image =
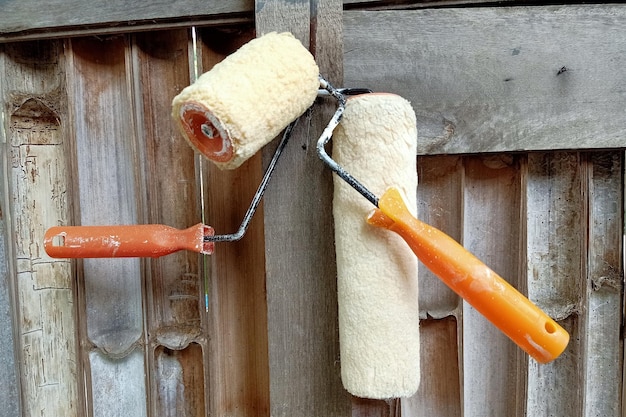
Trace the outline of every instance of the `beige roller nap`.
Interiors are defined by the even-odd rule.
[[[315,100],[319,86],[319,69],[309,51],[292,34],[272,32],[249,42],[198,78],[196,82],[182,90],[172,101],[172,116],[185,137],[194,148],[223,169],[235,169],[275,137],[291,122],[303,113]]]
[[[374,206],[341,179],[335,176],[333,208],[337,259],[341,374],[344,387],[352,394],[361,397],[381,399],[410,396],[417,390],[420,378],[419,353],[419,327],[417,258],[401,237],[392,232],[366,224],[366,217]],[[348,100],[343,118],[333,136],[333,158],[376,195],[380,195],[390,186],[396,186],[404,193],[415,215],[417,178],[416,167],[416,146],[417,136],[415,115],[409,102],[394,94],[367,94],[353,97]]]

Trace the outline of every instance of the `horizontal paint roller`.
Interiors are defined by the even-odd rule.
[[[211,160],[219,167],[225,169],[236,168],[279,134],[290,123],[306,111],[314,102],[320,85],[318,67],[309,51],[291,33],[277,33],[273,32],[252,40],[199,77],[195,83],[182,90],[172,101],[172,116],[191,146]]]
[[[360,131],[368,132],[363,138],[373,140],[385,135],[397,135],[400,125],[392,114],[384,113],[384,108],[372,101],[348,99],[326,81],[322,84],[338,102],[338,109],[317,142],[317,152],[322,161],[342,179],[377,208],[368,215],[367,222],[372,225],[395,232],[403,238],[418,258],[453,290],[481,313],[521,348],[540,363],[547,363],[558,357],[565,349],[569,341],[569,334],[555,321],[502,278],[454,240],[442,232],[418,220],[411,211],[412,203],[408,206],[404,199],[410,197],[405,190],[405,198],[399,188],[391,187],[384,191],[380,199],[370,190],[327,154],[325,147],[335,130],[344,116],[348,119],[341,122],[343,126],[361,123]],[[398,157],[387,152],[387,146],[381,145],[370,155],[370,159],[382,158],[377,165],[390,166]],[[376,183],[380,170],[368,172],[369,160],[361,159],[362,167],[358,172],[362,181],[370,180]],[[403,123],[409,123],[412,115],[403,116]],[[371,255],[364,254],[364,261]],[[341,132],[336,139],[342,140]],[[360,129],[353,129],[357,134]]]
[[[244,235],[289,137],[294,121],[311,106],[317,96],[320,84],[318,67],[312,55],[292,34],[272,32],[250,41],[198,78],[195,83],[183,89],[172,101],[172,116],[183,135],[191,146],[222,169],[233,169],[238,167],[284,130],[281,140],[237,232],[225,235],[215,235],[212,227],[201,224],[182,230],[163,225],[57,226],[48,229],[44,238],[44,247],[49,256],[59,258],[126,257],[158,257],[181,250],[190,250],[210,255],[214,249],[214,243],[239,240]]]

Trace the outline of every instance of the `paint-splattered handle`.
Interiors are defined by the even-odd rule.
[[[49,256],[55,258],[102,258],[125,257],[160,257],[181,250],[190,250],[205,254],[213,253],[214,247],[213,242],[205,242],[204,236],[211,236],[215,233],[210,226],[199,224],[183,230],[159,224],[142,225],[86,226],[57,226],[49,228],[44,237],[44,248]]]

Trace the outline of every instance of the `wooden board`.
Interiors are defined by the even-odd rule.
[[[507,155],[464,157],[463,235],[462,242],[465,247],[516,288],[520,288],[520,237],[522,229],[521,212],[521,182],[519,158]],[[494,415],[523,416],[518,407],[518,394],[524,386],[525,371],[519,372],[519,361],[526,360],[519,348],[469,304],[464,302],[462,311],[463,415],[468,416]]]
[[[263,231],[263,207],[254,216],[243,239],[236,242],[217,243],[215,253],[209,258],[209,281],[207,290],[209,294],[209,334],[210,342],[208,376],[210,415],[242,416],[269,416],[269,380],[265,260],[265,245]],[[205,219],[220,234],[233,233],[238,229],[260,182],[262,174],[262,155],[258,153],[236,170],[221,170],[205,158],[199,160],[203,167],[203,190],[205,201]],[[235,30],[205,29],[199,31],[197,36],[200,55],[199,72],[206,72],[226,56],[254,37],[253,26],[246,26]]]
[[[11,161],[2,176],[9,186],[8,206],[12,222],[6,225],[6,242],[11,245],[7,279],[15,295],[13,313],[20,381],[16,385],[20,390],[24,415],[57,416],[78,416],[81,409],[78,354],[74,288],[70,264],[67,260],[51,259],[44,252],[42,241],[46,227],[66,223],[70,213],[67,182],[70,164],[68,153],[68,126],[61,122],[67,119],[67,96],[63,90],[64,74],[61,43],[48,41],[7,46],[3,50],[2,69],[4,76],[0,93],[7,137],[2,145]],[[2,380],[3,386],[17,382]],[[8,403],[14,411],[20,405]],[[13,388],[9,387],[8,394],[12,395]]]
[[[419,157],[417,162],[418,176],[418,186],[417,195],[419,219],[434,227],[438,228],[458,241],[462,240],[463,212],[460,208],[463,201],[463,185],[464,171],[463,160],[460,156],[438,157]],[[426,319],[430,318],[439,319],[454,315],[460,304],[460,298],[423,264],[419,263],[419,295],[420,319]],[[428,343],[428,340],[422,340],[422,343]]]
[[[457,6],[465,6],[477,4],[481,5],[485,5],[489,3],[515,2],[520,0],[343,0],[344,5],[344,9],[349,10],[359,9],[374,10],[389,10],[398,9],[407,10],[423,8],[428,8],[446,6],[446,7]]]
[[[135,95],[139,161],[142,168],[141,188],[146,197],[146,207],[143,211],[148,223],[165,224],[182,229],[201,221],[200,199],[201,193],[197,179],[198,175],[194,152],[181,137],[169,116],[172,98],[189,83],[193,60],[190,56],[191,32],[187,29],[135,34],[131,43],[133,83]],[[181,251],[165,257],[147,260],[145,301],[144,305],[148,338],[147,360],[152,391],[150,406],[154,415],[180,415],[198,417],[206,415],[208,391],[205,380],[206,362],[204,355],[208,355],[208,323],[206,319],[205,288],[200,256],[194,252]]]
[[[344,16],[344,56],[345,85],[398,93],[411,101],[417,114],[420,137],[418,154],[465,153],[551,149],[623,148],[626,131],[623,115],[626,99],[624,92],[626,57],[622,52],[626,46],[626,9],[617,5],[444,9],[401,11],[345,11]]]
[[[281,159],[266,195],[264,204],[270,378],[271,416],[347,416],[351,414],[349,396],[342,387],[340,377],[337,319],[336,273],[332,221],[332,179],[330,173],[317,158],[314,145],[333,112],[333,103],[316,105],[313,112],[302,117]],[[306,46],[315,52],[321,72],[332,81],[341,83],[341,2],[336,0],[309,1],[269,0],[256,2],[256,27],[258,35],[272,31],[290,30]],[[268,148],[264,153],[265,159],[272,153]]]
[[[5,1],[0,4],[0,42],[18,39],[60,36],[115,33],[171,27],[187,27],[195,23],[217,22],[223,24],[242,20],[242,14],[252,13],[254,4],[252,0],[185,0],[173,2],[161,0],[159,1],[99,0],[87,2],[83,0],[49,0],[43,8],[39,0],[18,1]]]
[[[622,371],[618,365],[621,361],[619,346],[623,349],[621,333],[623,286],[623,237],[624,211],[623,178],[621,174],[624,169],[624,154],[616,152],[601,152],[588,155],[586,167],[590,179],[589,184],[589,243],[586,291],[587,295],[586,322],[585,332],[587,335],[585,343],[586,368],[584,374],[586,399],[584,409],[586,415],[600,415],[614,417],[622,416],[621,405],[622,398],[619,386],[614,382],[620,380]]]
[[[20,404],[18,372],[16,358],[14,331],[15,324],[12,315],[13,310],[12,283],[9,271],[10,266],[8,262],[10,257],[9,249],[4,237],[8,236],[7,220],[4,214],[10,212],[5,209],[8,191],[5,183],[0,183],[0,383],[4,384],[4,389],[0,391],[0,403],[5,404],[4,410],[0,410],[0,416],[5,417],[16,416],[20,414]],[[5,155],[2,148],[0,152],[0,172],[7,172]],[[0,126],[0,137],[4,137],[3,126]],[[0,146],[4,144],[0,138]]]
[[[402,417],[458,417],[462,415],[462,406],[461,379],[462,369],[460,365],[458,350],[459,342],[458,335],[459,324],[453,315],[446,318],[430,320],[422,320],[420,324],[420,333],[421,353],[420,364],[422,375],[419,389],[415,395],[402,401]]]

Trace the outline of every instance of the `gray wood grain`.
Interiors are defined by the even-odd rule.
[[[526,406],[527,415],[549,415],[558,409],[559,415],[583,415],[583,402],[587,400],[580,395],[585,384],[582,378],[585,352],[581,341],[587,337],[581,313],[586,308],[584,292],[585,269],[587,220],[585,214],[588,209],[584,189],[587,180],[579,152],[529,153],[526,166],[521,168],[525,184],[526,238],[526,280],[529,299],[534,302],[570,333],[570,342],[562,355],[549,364],[541,365],[534,361],[528,361],[528,374]],[[611,349],[619,349],[618,345]]]
[[[6,405],[0,409],[0,417],[16,417],[20,415],[20,397],[18,391],[19,383],[17,371],[14,331],[12,315],[11,283],[9,272],[8,234],[7,219],[3,213],[8,212],[5,207],[7,192],[8,192],[3,181],[0,185],[0,384],[4,387],[0,392],[0,404]],[[0,126],[0,173],[4,176],[8,174],[3,139],[3,130],[4,126]],[[3,63],[0,59],[0,69]]]
[[[2,67],[3,78],[0,94],[6,127],[5,155],[11,159],[2,182],[9,185],[8,201],[10,224],[5,223],[10,246],[9,276],[15,300],[12,316],[15,327],[17,370],[20,381],[9,391],[18,387],[24,415],[55,415],[78,416],[81,403],[78,379],[79,370],[75,304],[76,296],[69,260],[48,258],[43,247],[43,237],[47,227],[66,223],[70,214],[68,173],[71,162],[68,154],[67,97],[63,89],[65,75],[62,55],[63,45],[56,40],[8,45],[3,48]]]
[[[381,10],[400,9],[404,10],[446,6],[464,6],[476,4],[484,5],[490,3],[516,2],[521,0],[403,0],[343,0],[344,8],[353,9]]]
[[[332,187],[331,174],[318,159],[315,150],[317,138],[328,121],[330,108],[320,104],[315,106],[313,113],[302,117],[280,161],[264,200],[270,382],[271,416],[347,416],[351,415],[349,396],[342,387],[340,377],[337,314],[336,274],[332,219]],[[274,31],[290,30],[305,46],[314,48],[320,71],[332,80],[341,81],[341,45],[340,26],[341,2],[336,0],[307,1],[269,0],[256,2],[256,22],[258,34]],[[271,149],[265,149],[264,157],[271,155]]]
[[[623,295],[623,267],[622,263],[623,243],[623,186],[621,176],[623,169],[623,155],[619,152],[599,152],[590,155],[588,164],[589,190],[589,241],[586,295],[587,300],[585,337],[585,399],[584,410],[586,416],[600,415],[610,417],[617,417],[621,415],[621,394],[620,383],[622,372],[622,356],[620,349],[621,300]]]
[[[519,158],[508,155],[466,157],[464,160],[465,172],[463,206],[463,245],[514,287],[519,288],[520,248],[519,236],[522,229],[520,214],[520,187]],[[518,361],[522,356],[519,348],[468,303],[463,303],[463,325],[461,342],[463,355],[463,416],[524,416],[518,406],[517,396],[524,381],[524,374],[518,372]]]
[[[401,94],[411,101],[417,114],[420,139],[418,153],[425,154],[585,148],[610,148],[626,146],[626,128],[624,112],[626,105],[626,53],[626,8],[614,5],[446,9],[403,11],[345,11],[344,16],[344,56],[345,85],[364,87]]]
[[[172,2],[168,0],[140,1],[118,0],[48,0],[43,8],[40,0],[2,0],[0,4],[0,41],[28,36],[33,37],[44,37],[56,32],[60,34],[94,32],[92,33],[118,31],[127,32],[160,24],[171,27],[182,23],[187,26],[199,22],[223,17],[234,18],[253,11],[253,0],[180,0]]]
[[[464,169],[462,156],[426,156],[418,158],[418,187],[417,192],[418,218],[428,224],[441,230],[459,242],[462,238],[463,218],[463,175]],[[461,303],[461,299],[422,263],[419,263],[419,296],[420,318],[425,319],[429,318],[440,319],[454,314]],[[420,340],[424,344],[428,344],[428,340]]]

